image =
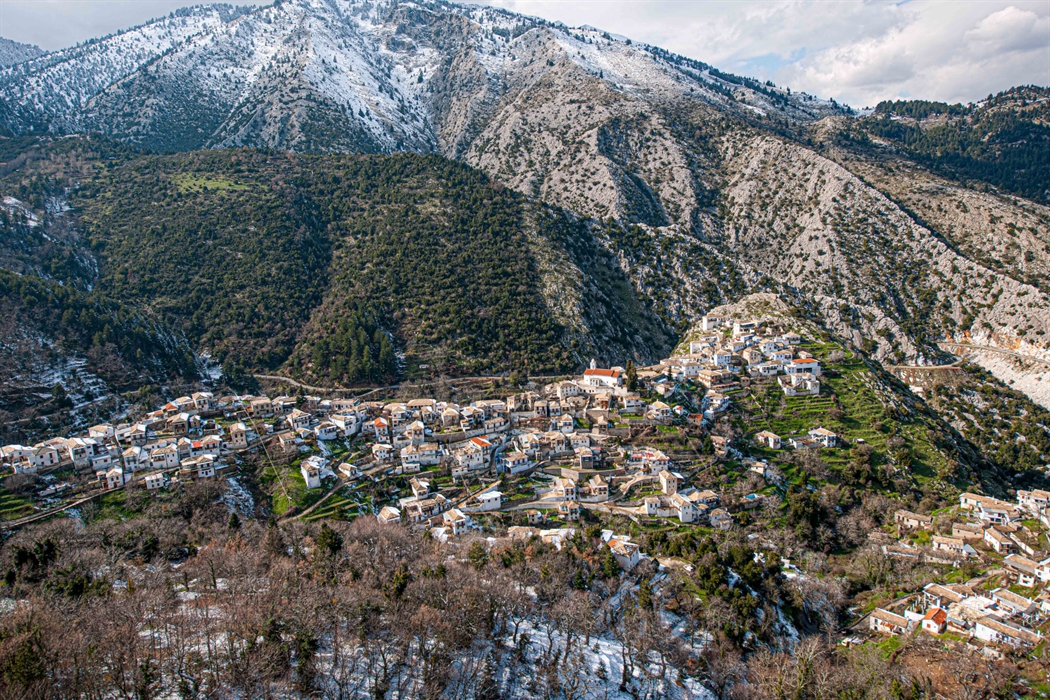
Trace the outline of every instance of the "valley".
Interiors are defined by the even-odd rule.
[[[56,52],[0,39],[0,697],[632,698],[933,700],[1048,696],[1050,615],[1050,236],[1048,87],[1017,86],[968,105],[903,99],[862,110],[747,77],[591,27],[572,27],[491,7],[432,0],[285,0],[261,7],[197,6]]]

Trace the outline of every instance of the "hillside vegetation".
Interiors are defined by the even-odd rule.
[[[14,437],[31,421],[48,420],[54,429],[63,426],[69,418],[68,411],[113,392],[133,390],[150,383],[191,381],[199,376],[193,349],[182,335],[148,313],[111,300],[99,293],[90,293],[28,275],[22,276],[0,269],[0,420],[3,424],[3,437]]]
[[[1027,86],[1012,89],[988,98],[978,106],[949,105],[942,103],[919,101],[882,102],[878,105],[873,116],[861,122],[861,130],[872,137],[887,141],[900,147],[910,156],[941,174],[963,180],[974,180],[990,184],[999,189],[1045,204],[1050,203],[1050,190],[1046,184],[1050,175],[1050,130],[1046,121],[1050,108],[1050,89]]]
[[[663,323],[636,299],[633,286],[585,228],[563,213],[491,184],[485,174],[436,156],[300,156],[248,150],[202,152],[164,156],[135,155],[89,140],[53,144],[48,158],[29,163],[8,181],[9,188],[46,180],[71,212],[66,219],[51,217],[32,230],[37,237],[61,223],[80,231],[71,251],[97,265],[96,293],[145,310],[184,334],[197,351],[207,351],[230,367],[286,370],[313,380],[347,384],[392,381],[423,363],[431,373],[477,374],[512,368],[538,373],[571,370],[595,355],[605,361],[650,360],[669,345]],[[25,246],[19,264],[46,270],[47,261]]]

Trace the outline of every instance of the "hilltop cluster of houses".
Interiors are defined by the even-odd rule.
[[[171,479],[210,479],[235,465],[238,453],[263,449],[269,457],[296,458],[307,489],[321,488],[325,477],[357,478],[368,472],[412,477],[437,466],[447,467],[455,484],[471,483],[485,475],[530,473],[540,467],[539,482],[553,476],[548,486],[537,488],[537,511],[548,508],[571,520],[583,505],[622,500],[632,488],[650,487],[631,506],[633,515],[730,528],[733,519],[712,494],[685,487],[667,455],[659,450],[623,448],[615,438],[614,422],[634,424],[705,423],[731,406],[731,397],[717,390],[730,388],[744,366],[762,377],[782,373],[787,387],[808,387],[819,393],[820,362],[796,350],[802,339],[796,333],[763,334],[760,321],[733,323],[732,330],[691,341],[688,355],[670,358],[639,377],[651,392],[670,400],[677,380],[694,380],[710,389],[700,400],[700,414],[658,400],[648,400],[629,388],[625,367],[599,368],[594,360],[580,376],[500,399],[478,400],[466,405],[432,399],[387,402],[305,396],[216,395],[203,391],[176,398],[137,421],[93,426],[86,434],[48,440],[31,446],[9,445],[0,448],[0,463],[19,475],[70,470],[80,476],[93,473],[101,487],[114,490],[139,479],[150,489],[164,488]],[[453,535],[471,526],[470,514],[503,508],[502,493],[489,489],[458,509],[430,487],[427,479],[414,479],[413,496],[383,509],[379,519],[438,525]],[[330,461],[330,441],[363,440],[366,454],[354,463]],[[792,447],[833,446],[838,436],[819,428],[808,435],[784,438]],[[765,432],[756,438],[775,450],[781,448],[781,437]],[[708,315],[702,323],[705,330],[718,330],[726,321]],[[711,436],[717,455],[729,450],[726,439]]]
[[[93,473],[109,488],[117,488],[141,476],[149,489],[164,487],[172,473],[187,478],[211,478],[228,466],[222,456],[253,440],[255,434],[241,422],[222,430],[211,418],[222,415],[223,402],[234,402],[233,396],[219,401],[210,392],[200,392],[173,400],[135,423],[102,424],[91,427],[86,434],[68,438],[56,437],[31,446],[11,445],[0,447],[0,463],[18,474],[35,474],[42,470],[57,470],[69,467],[80,473]]]
[[[713,391],[725,391],[739,386],[739,377],[746,372],[753,377],[776,377],[783,392],[789,396],[819,395],[821,368],[820,363],[809,353],[796,348],[802,341],[801,335],[791,332],[775,335],[763,333],[763,321],[740,321],[733,323],[730,337],[718,331],[729,324],[727,319],[706,315],[701,322],[702,331],[717,331],[690,341],[688,354],[673,356],[660,363],[674,379],[694,381]]]
[[[660,401],[649,402],[626,388],[625,368],[598,368],[594,362],[580,376],[500,399],[478,400],[466,405],[432,399],[388,402],[282,396],[194,394],[174,399],[135,422],[95,425],[83,435],[48,440],[32,446],[8,445],[0,449],[0,462],[16,473],[58,472],[69,468],[78,475],[93,474],[104,489],[116,489],[140,479],[150,489],[163,488],[172,479],[212,479],[236,464],[236,454],[263,448],[270,458],[296,459],[307,489],[320,488],[325,477],[359,478],[365,472],[414,476],[440,465],[448,468],[454,483],[470,483],[485,475],[526,473],[541,467],[540,482],[553,475],[549,488],[538,488],[538,508],[551,508],[567,519],[577,518],[582,504],[603,503],[619,495],[614,489],[660,481],[661,493],[645,497],[636,512],[647,517],[676,517],[683,522],[705,522],[727,528],[733,519],[710,498],[681,487],[681,476],[671,472],[671,460],[661,450],[623,448],[609,433],[613,421],[636,415],[643,422],[667,422],[687,414]],[[428,479],[413,479],[413,496],[384,508],[379,518],[446,527],[451,535],[471,526],[471,512],[501,509],[502,494],[490,489],[459,508],[431,489]],[[331,442],[362,439],[367,453],[353,464],[331,460]],[[713,397],[706,406],[721,411],[728,403]]]

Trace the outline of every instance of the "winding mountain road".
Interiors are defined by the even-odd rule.
[[[964,348],[984,352],[988,352],[1008,356],[1035,363],[1050,366],[1050,361],[1038,358],[1018,352],[995,347],[952,342],[942,342],[937,345],[946,351],[950,348]]]

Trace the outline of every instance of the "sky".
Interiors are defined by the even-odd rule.
[[[723,70],[766,80],[857,107],[872,106],[884,99],[917,98],[969,103],[1017,84],[1050,85],[1050,0],[650,0],[484,0],[490,4],[574,26],[588,24],[712,64]],[[200,0],[0,0],[0,36],[53,50],[137,24]],[[228,0],[235,4],[253,4],[244,0]]]

